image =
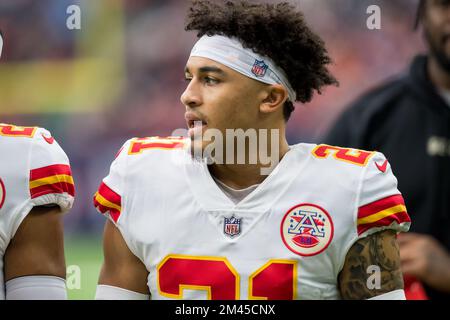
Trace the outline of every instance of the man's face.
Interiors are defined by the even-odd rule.
[[[209,59],[198,57],[191,57],[188,61],[186,66],[185,75],[188,85],[181,97],[181,101],[186,107],[186,118],[187,124],[190,129],[191,138],[194,133],[201,130],[203,133],[208,129],[217,129],[221,131],[225,140],[225,129],[236,129],[240,128],[246,130],[250,128],[254,128],[258,129],[258,120],[260,116],[259,107],[263,99],[264,89],[266,85],[243,75],[219,63]],[[202,127],[194,127],[194,123],[202,121]],[[208,143],[209,142],[202,142],[202,151]]]
[[[438,62],[441,67],[448,72],[450,72],[450,0],[427,0],[425,6],[425,11],[423,17],[423,23],[425,34],[431,53]]]

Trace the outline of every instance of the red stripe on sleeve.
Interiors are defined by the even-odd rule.
[[[399,205],[405,205],[404,200],[401,194],[391,196],[374,202],[366,205],[359,208],[358,215],[358,219],[366,217],[379,212],[386,209]]]
[[[75,189],[73,184],[63,182],[59,182],[59,183],[50,184],[37,187],[30,190],[32,200],[33,199],[44,195],[51,194],[61,194],[66,193],[70,194],[73,198],[75,195]]]
[[[56,175],[72,175],[70,166],[68,165],[56,164],[57,165],[52,165],[36,169],[31,170],[30,173],[30,179],[31,181]]]
[[[98,190],[98,192],[102,197],[111,202],[119,206],[121,206],[121,196],[114,191],[110,188],[104,183],[102,182]]]
[[[112,208],[106,207],[99,203],[94,196],[93,202],[94,200],[94,206],[100,213],[104,214],[108,212],[113,220],[113,221],[117,223],[117,221],[120,215],[120,211],[117,210]]]
[[[407,212],[403,211],[384,218],[372,223],[360,225],[358,227],[358,235],[360,235],[370,229],[380,227],[388,226],[395,222],[400,225],[402,223],[411,222],[410,218]]]

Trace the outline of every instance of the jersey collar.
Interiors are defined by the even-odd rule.
[[[310,157],[307,151],[308,148],[304,148],[299,144],[291,147],[272,172],[258,187],[242,200],[236,204],[231,201],[218,186],[211,175],[205,162],[198,161],[191,159],[185,162],[185,174],[192,192],[198,203],[207,211],[245,211],[264,212],[271,208],[290,185],[302,170]]]

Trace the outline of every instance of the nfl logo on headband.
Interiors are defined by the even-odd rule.
[[[259,60],[255,59],[255,61],[251,71],[252,71],[253,74],[258,77],[264,77],[268,68],[268,66],[263,60]]]

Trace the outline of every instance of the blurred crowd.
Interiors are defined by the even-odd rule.
[[[184,65],[196,38],[196,34],[183,32],[188,0],[0,0],[0,26],[5,38],[4,52],[0,65],[0,122],[41,126],[51,130],[70,158],[77,188],[77,199],[74,209],[66,218],[68,232],[97,232],[102,228],[104,219],[93,208],[91,199],[100,181],[107,173],[112,159],[125,140],[138,136],[170,135],[175,129],[185,127],[184,110],[179,98],[186,84],[184,80]],[[306,106],[298,104],[288,126],[288,139],[291,144],[302,142],[317,142],[348,103],[382,81],[405,70],[416,53],[424,48],[421,36],[413,30],[417,0],[290,0],[302,9],[312,29],[323,38],[334,62],[331,69],[340,83],[340,87],[327,89]],[[69,30],[66,25],[67,7],[74,4],[81,7],[81,30]],[[378,5],[381,10],[381,30],[368,30],[366,23],[369,14],[365,11],[371,5]],[[81,95],[61,94],[60,89],[63,82],[70,87],[80,87]],[[90,68],[86,60],[105,65],[80,76],[75,68]],[[39,95],[59,94],[57,98],[40,99]],[[38,93],[34,87],[37,80],[39,87]],[[28,95],[39,98],[23,99]],[[29,75],[36,81],[27,81]]]

